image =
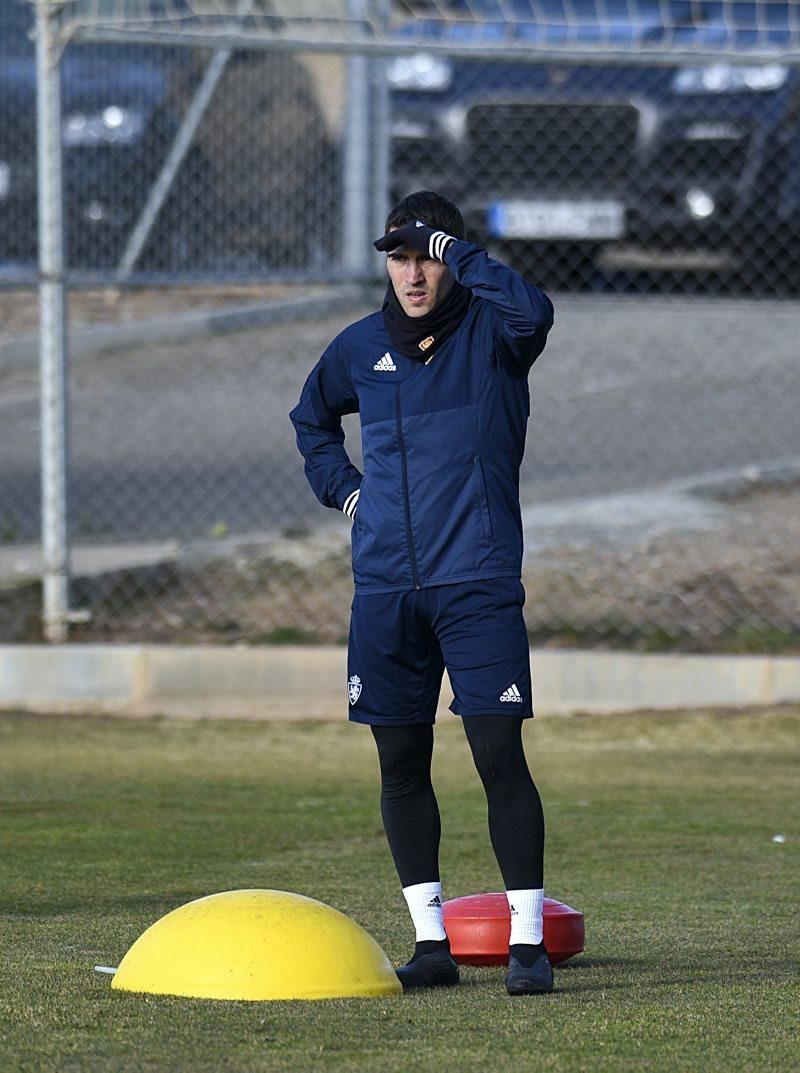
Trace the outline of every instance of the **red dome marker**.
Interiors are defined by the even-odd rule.
[[[510,932],[510,912],[505,892],[470,895],[446,901],[443,905],[444,923],[450,942],[451,952],[457,962],[470,965],[494,965],[507,964]],[[583,913],[555,900],[544,898],[544,940],[551,963],[557,964],[583,951],[585,934]]]

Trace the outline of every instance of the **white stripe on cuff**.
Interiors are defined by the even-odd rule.
[[[436,231],[430,236],[429,243],[429,254],[432,258],[443,261],[443,256],[446,249],[451,242],[456,241],[453,237],[442,231]]]
[[[342,507],[343,512],[347,514],[352,519],[354,518],[360,491],[359,487],[347,496]]]

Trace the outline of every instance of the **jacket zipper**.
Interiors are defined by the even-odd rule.
[[[396,384],[396,422],[398,441],[401,456],[404,508],[407,539],[412,576],[415,589],[420,589],[416,558],[413,545],[411,528],[410,509],[408,492],[407,459],[401,423],[400,384]]]

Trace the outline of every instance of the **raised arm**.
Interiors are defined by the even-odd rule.
[[[349,517],[354,518],[363,475],[352,463],[345,449],[341,418],[344,414],[359,412],[358,399],[353,388],[347,363],[338,339],[327,349],[306,380],[297,405],[289,415],[295,429],[298,448],[305,460],[305,474],[316,496],[324,506],[345,511]]]
[[[498,343],[498,358],[505,371],[512,376],[523,377],[527,375],[535,360],[544,349],[548,333],[553,324],[554,312],[552,303],[546,294],[509,267],[489,257],[484,250],[468,242],[455,240],[445,251],[444,259],[455,280],[492,306],[497,314],[501,327]]]
[[[519,273],[492,258],[481,248],[416,221],[388,233],[375,243],[376,248],[388,252],[406,243],[428,253],[429,257],[445,262],[456,282],[472,291],[474,295],[491,305],[497,314],[499,329],[497,356],[502,367],[509,376],[524,377],[544,348],[554,315],[552,302],[542,290],[524,280]]]

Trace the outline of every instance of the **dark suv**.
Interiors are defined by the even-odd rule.
[[[485,20],[451,24],[431,19],[411,22],[405,32],[421,45],[421,52],[392,62],[394,193],[400,196],[416,187],[440,188],[464,206],[472,231],[486,241],[532,257],[561,251],[568,266],[584,256],[608,265],[705,266],[796,285],[800,277],[797,258],[800,229],[800,69],[763,58],[765,49],[790,42],[791,4],[760,5],[769,24],[753,29],[753,5],[687,4],[641,0],[603,5],[513,0],[505,8],[517,14],[518,22],[493,22],[494,0],[469,0],[470,14],[485,12]],[[577,36],[583,47],[617,42],[636,62],[548,63],[518,59],[461,59],[424,51],[425,40],[434,45],[447,37],[460,43],[556,40],[558,34]],[[660,41],[686,53],[703,49],[706,56],[735,44],[741,52],[737,63],[650,63],[636,51]],[[562,16],[550,25],[533,22],[533,10]],[[737,28],[733,9],[746,9],[749,22]],[[746,50],[758,46],[758,57],[747,63]],[[668,8],[671,21],[668,27],[660,21]],[[466,5],[453,2],[453,14]]]
[[[288,54],[238,51],[231,56],[157,220],[139,266],[151,270],[259,272],[266,268],[290,269],[307,266],[312,255],[308,219],[330,210],[328,201],[335,186],[337,159],[306,68]],[[61,59],[64,205],[68,265],[88,270],[109,268],[118,263],[211,56],[198,50],[127,44],[72,43]],[[0,262],[34,263],[36,251],[35,61],[31,33],[32,5],[26,0],[0,0]]]

